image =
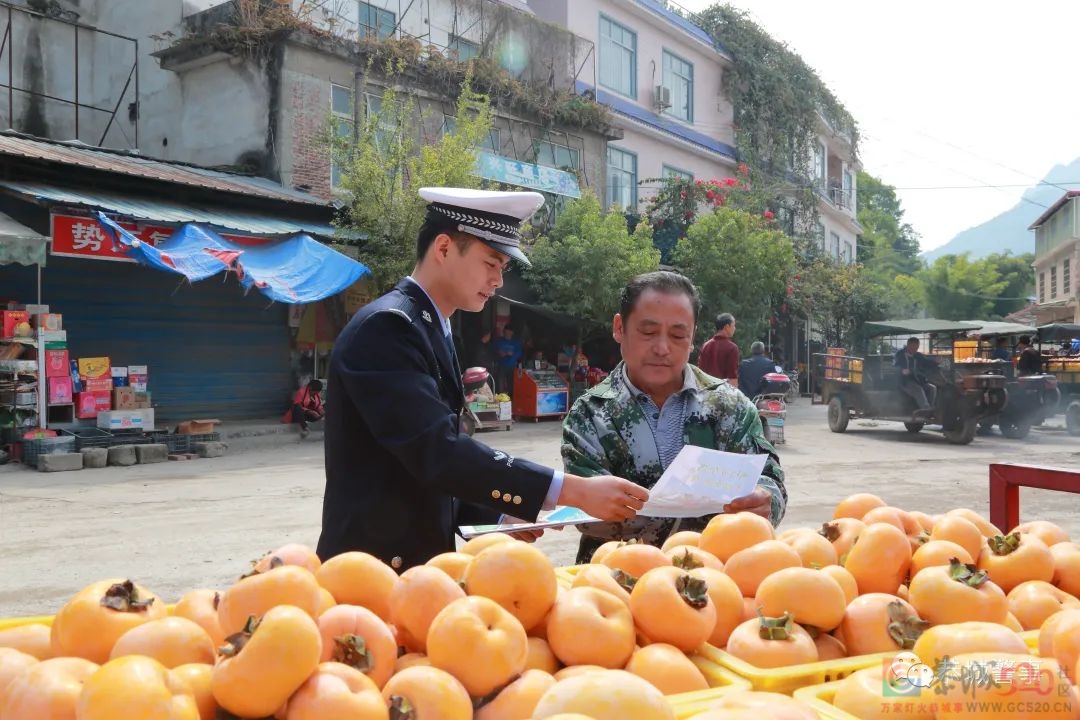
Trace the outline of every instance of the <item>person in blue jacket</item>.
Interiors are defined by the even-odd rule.
[[[569,504],[608,522],[632,518],[648,498],[648,492],[630,481],[609,475],[585,478],[498,451],[472,438],[462,419],[465,396],[448,320],[456,310],[480,311],[502,284],[503,270],[512,258],[528,266],[519,235],[520,224],[542,206],[544,196],[534,192],[504,192],[449,188],[421,188],[420,195],[429,202],[425,222],[417,237],[417,262],[411,275],[356,313],[336,341],[329,364],[325,426],[325,491],[318,554],[323,561],[347,551],[365,551],[400,571],[424,563],[437,554],[454,550],[459,525],[496,524],[503,515],[534,522],[541,510]]]

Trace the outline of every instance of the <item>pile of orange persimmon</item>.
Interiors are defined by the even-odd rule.
[[[193,589],[169,609],[150,590],[123,579],[105,580],[82,589],[59,610],[52,623],[0,630],[0,720],[102,720],[125,717],[201,720],[228,718],[427,720],[671,720],[677,715],[673,695],[708,688],[706,677],[692,659],[699,653],[768,670],[851,656],[908,651],[929,665],[949,656],[956,667],[991,659],[1039,669],[1032,677],[1013,676],[977,687],[958,680],[952,688],[917,688],[898,699],[885,693],[890,663],[878,662],[843,679],[832,704],[860,718],[927,719],[962,716],[954,703],[1024,693],[1049,704],[1036,717],[1080,719],[1080,697],[1075,686],[1080,639],[1080,548],[1055,524],[1031,521],[1004,534],[973,511],[960,509],[933,517],[888,506],[876,496],[861,493],[843,500],[823,528],[776,531],[765,519],[746,513],[716,516],[702,533],[678,532],[661,547],[611,542],[597,550],[592,563],[560,576],[540,549],[502,535],[482,536],[401,575],[370,555],[349,552],[322,563],[309,548],[288,544],[257,561],[248,573],[225,590]],[[719,695],[693,718],[818,718],[817,711],[797,699],[769,692],[737,691]],[[1039,649],[1029,649],[1020,632],[1039,630]],[[1014,712],[980,709],[980,717],[1021,717]]]

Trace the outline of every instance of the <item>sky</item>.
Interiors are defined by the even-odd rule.
[[[852,114],[860,127],[860,157],[864,170],[897,188],[907,220],[919,234],[923,251],[946,243],[956,234],[1016,205],[1025,189],[1042,179],[1054,165],[1069,163],[1080,156],[1080,93],[1073,66],[1080,29],[1080,3],[1073,0],[1032,0],[1022,3],[987,3],[970,0],[909,0],[889,3],[867,0],[731,0],[730,4],[745,11],[772,36],[799,53]],[[713,0],[678,0],[691,12],[706,8]],[[1030,205],[1033,221],[1043,208]],[[1080,188],[1079,176],[1071,186]]]

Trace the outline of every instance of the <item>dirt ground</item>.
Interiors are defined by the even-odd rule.
[[[0,617],[53,613],[77,588],[99,579],[130,577],[171,602],[189,588],[226,586],[263,553],[286,542],[316,543],[319,531],[323,484],[323,446],[317,434],[302,442],[295,436],[281,436],[217,459],[44,475],[9,465],[0,467]],[[997,436],[976,439],[970,446],[949,446],[937,432],[907,433],[900,424],[853,421],[844,435],[828,431],[823,407],[802,399],[789,408],[786,443],[778,446],[791,500],[782,527],[816,526],[831,517],[834,503],[853,492],[872,491],[898,507],[935,513],[962,506],[988,514],[988,464],[995,462],[1025,463],[1080,469],[1080,441],[1057,429],[1036,430],[1023,442]],[[481,440],[516,455],[552,464],[558,462],[558,422],[519,423],[510,431],[480,435]],[[1058,523],[1080,539],[1080,498],[1073,495],[1026,489],[1021,491],[1021,519],[1047,519]],[[558,565],[572,564],[579,534],[572,529],[548,533],[539,543]]]

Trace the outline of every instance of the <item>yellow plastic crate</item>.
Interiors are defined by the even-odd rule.
[[[1039,643],[1039,630],[1031,630],[1019,633],[1029,648],[1032,650],[1033,654],[1037,654]]]
[[[749,682],[711,660],[700,655],[695,655],[690,658],[705,677],[710,687],[706,690],[677,694],[668,697],[678,720],[685,720],[708,709],[717,698],[733,692],[750,690],[751,686]]]
[[[53,620],[53,616],[37,616],[33,617],[0,618],[0,630],[5,630],[17,627],[34,624],[44,624],[51,627]]]
[[[706,645],[697,653],[750,682],[753,689],[790,695],[798,688],[824,683],[841,679],[860,669],[876,665],[895,656],[895,652],[864,655],[847,658],[796,665],[783,668],[767,669],[756,667],[720,649]]]
[[[832,701],[840,680],[830,682],[803,687],[794,692],[793,697],[807,704],[816,712],[822,720],[860,720],[854,716],[833,706]]]

